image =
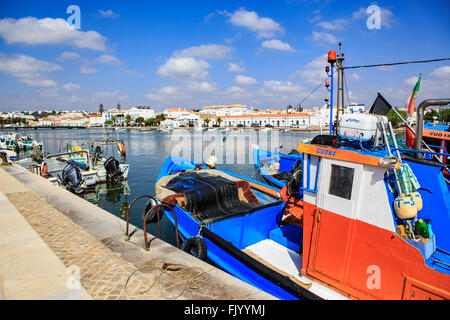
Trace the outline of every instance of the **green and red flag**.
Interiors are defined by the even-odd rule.
[[[414,112],[416,101],[416,96],[419,90],[421,81],[421,74],[420,74],[416,84],[413,89],[407,101],[405,106],[408,113],[410,117],[412,117]]]
[[[416,100],[416,96],[419,90],[421,81],[421,74],[420,74],[416,84],[413,89],[408,99],[405,107],[410,117],[412,117],[415,109]],[[408,148],[412,148],[414,143],[415,135],[414,131],[413,133],[408,127],[406,130],[406,145]]]

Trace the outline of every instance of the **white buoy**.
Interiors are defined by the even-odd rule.
[[[393,204],[394,210],[398,218],[407,220],[408,219],[412,219],[416,217],[417,215],[417,211],[418,211],[414,200],[412,196],[401,195],[395,199]]]

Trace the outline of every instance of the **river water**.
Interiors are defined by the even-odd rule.
[[[318,134],[317,132],[306,132],[294,131],[282,132],[275,130],[271,131],[239,130],[224,132],[217,130],[204,132],[192,130],[176,130],[172,132],[142,131],[135,129],[116,131],[109,129],[37,129],[24,129],[15,132],[26,136],[30,136],[43,144],[44,153],[56,153],[65,151],[67,143],[74,145],[80,145],[95,139],[102,139],[107,135],[124,141],[128,162],[130,166],[128,178],[126,182],[118,186],[99,185],[95,191],[80,196],[119,217],[123,219],[125,211],[129,203],[137,197],[145,194],[154,195],[154,186],[161,167],[165,160],[171,155],[180,156],[198,161],[206,160],[211,153],[219,159],[216,167],[262,181],[261,177],[257,174],[252,159],[252,145],[257,144],[263,149],[271,149],[282,146],[280,152],[289,153],[292,149],[296,149],[303,139],[311,138]],[[146,199],[140,199],[133,205],[131,213],[131,223],[142,229],[143,213],[146,203]],[[169,243],[175,244],[174,228],[164,218],[161,223],[162,238]],[[152,234],[157,235],[157,224],[149,224],[149,230]],[[109,154],[118,158],[117,151],[112,149]],[[8,131],[1,130],[0,135]]]

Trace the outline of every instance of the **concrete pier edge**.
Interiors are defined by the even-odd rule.
[[[0,263],[0,298],[7,299],[51,299],[56,300],[69,299],[119,299],[160,300],[168,298],[155,288],[142,295],[134,295],[124,291],[124,285],[131,273],[146,264],[150,269],[139,273],[133,283],[134,288],[148,288],[149,282],[160,274],[159,267],[166,263],[172,263],[194,268],[190,272],[196,268],[208,273],[210,277],[198,290],[186,289],[178,299],[186,300],[277,300],[276,298],[194,257],[149,234],[151,241],[150,251],[146,251],[131,243],[124,241],[125,222],[112,214],[57,186],[17,165],[0,167],[0,192],[4,199],[0,197],[0,209],[2,200],[6,200],[15,210],[16,221],[22,219],[21,230],[35,236],[27,243],[35,245],[39,242],[49,256],[53,253],[53,259],[35,259],[34,264],[44,268],[50,264],[59,265],[59,271],[63,272],[67,282],[67,268],[76,265],[80,270],[80,281],[82,285],[78,292],[60,286],[47,294],[39,294],[37,288],[30,291],[30,296],[25,297],[18,294],[10,294],[5,288],[5,275],[16,280],[17,291],[26,287],[25,279],[19,275],[9,274],[2,268],[18,268],[14,264]],[[0,257],[7,251],[12,256],[19,254],[18,248],[24,244],[8,242],[21,238],[16,232],[0,232]],[[168,291],[172,290],[180,292],[181,284],[188,280],[193,274],[180,276],[179,282],[175,283],[169,279],[163,279],[161,285]],[[139,229],[133,236],[132,241],[143,244],[143,232]],[[0,220],[5,217],[0,210]],[[26,259],[17,263],[26,264]],[[129,226],[132,231],[135,226]]]

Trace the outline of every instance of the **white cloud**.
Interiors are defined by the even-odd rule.
[[[450,66],[444,66],[437,69],[430,73],[430,74],[432,77],[441,78],[450,78]]]
[[[90,68],[85,66],[81,66],[80,71],[81,73],[86,74],[90,74],[97,73],[98,71],[98,70],[94,68]]]
[[[257,84],[257,80],[251,77],[246,76],[242,75],[237,75],[235,78],[235,82],[239,85],[249,86]]]
[[[360,81],[360,79],[361,79],[359,74],[355,73],[350,73],[352,74],[346,75],[344,77],[346,80],[350,82],[351,81]]]
[[[313,14],[312,18],[309,19],[309,22],[312,24],[316,22],[321,20],[322,19],[322,15],[320,11],[319,10],[315,10],[311,13]]]
[[[26,17],[17,20],[13,18],[5,18],[0,20],[0,34],[8,44],[13,44],[20,43],[30,45],[55,44],[68,44],[80,48],[102,51],[106,49],[105,45],[106,39],[102,35],[95,31],[81,31],[74,28],[69,25],[66,20],[59,18],[55,19],[49,18],[38,19],[33,17]]]
[[[231,72],[242,72],[246,71],[246,69],[240,65],[235,63],[227,63],[228,67],[228,70]]]
[[[57,87],[53,86],[51,86],[47,87],[39,88],[35,90],[38,95],[46,99],[51,98],[57,97],[59,93],[59,89]]]
[[[57,61],[63,61],[72,60],[76,60],[80,58],[80,55],[77,53],[73,52],[69,52],[65,51],[57,58]]]
[[[98,10],[98,13],[101,17],[106,18],[115,18],[119,17],[119,14],[115,13],[110,9],[106,10]]]
[[[186,83],[186,87],[190,92],[209,93],[214,91],[217,89],[215,85],[216,84],[212,84],[206,81],[189,81]]]
[[[31,78],[20,78],[20,81],[25,84],[32,87],[55,87],[58,85],[57,84],[54,80],[48,79],[44,79],[39,77],[33,78],[35,77]]]
[[[198,81],[188,80],[176,85],[167,86],[146,94],[145,96],[149,99],[155,101],[164,101],[168,103],[184,103],[188,100],[196,99],[205,95],[208,95],[212,93],[217,91],[216,84],[205,81]]]
[[[61,70],[59,65],[36,59],[33,57],[19,54],[10,56],[0,53],[0,71],[10,75],[16,78],[21,82],[29,86],[36,87],[52,87],[58,84],[54,81],[43,77],[41,73],[51,72]]]
[[[330,33],[314,31],[312,33],[312,37],[308,38],[307,39],[307,40],[311,40],[317,42],[321,42],[329,44],[333,44],[337,42],[336,38],[331,34]]]
[[[328,64],[327,59],[327,53],[318,57],[309,63],[304,67],[300,70],[294,73],[300,75],[302,79],[306,81],[309,84],[316,85],[320,83],[326,76],[325,70],[325,66]]]
[[[260,17],[256,12],[252,11],[247,11],[244,9],[240,9],[231,14],[225,13],[230,17],[229,22],[233,25],[247,28],[251,31],[257,33],[258,36],[264,38],[273,37],[276,33],[281,33],[285,30],[279,24],[270,18],[264,17]]]
[[[264,88],[274,91],[284,93],[299,93],[304,91],[305,90],[301,87],[289,81],[275,81],[271,80],[273,81],[264,81],[263,86],[264,84]]]
[[[246,91],[244,88],[243,88],[235,86],[234,86],[227,88],[225,91],[226,93],[234,95],[241,95],[247,92]]]
[[[163,65],[158,68],[157,73],[162,76],[168,78],[176,79],[193,80],[204,79],[208,78],[209,74],[207,70],[210,66],[206,61],[200,60],[190,57],[172,57]]]
[[[105,64],[113,66],[117,66],[122,64],[124,63],[117,58],[117,57],[111,55],[107,55],[106,54],[102,55],[98,58],[93,61],[97,63]]]
[[[67,83],[61,86],[65,89],[65,90],[71,92],[79,89],[81,86],[80,84],[76,84],[72,83],[68,82],[70,83]]]
[[[340,30],[344,30],[349,21],[348,20],[343,18],[339,18],[331,21],[323,21],[316,24],[316,27],[323,28],[321,29],[333,31]]]
[[[272,49],[284,51],[288,51],[295,52],[295,48],[294,50],[289,44],[276,39],[272,39],[274,40],[267,40],[263,41],[262,46],[262,47]]]
[[[195,57],[214,60],[223,59],[227,58],[233,49],[233,48],[228,46],[215,44],[202,44],[204,45],[190,47],[180,51],[176,51],[173,56],[176,57]]]

